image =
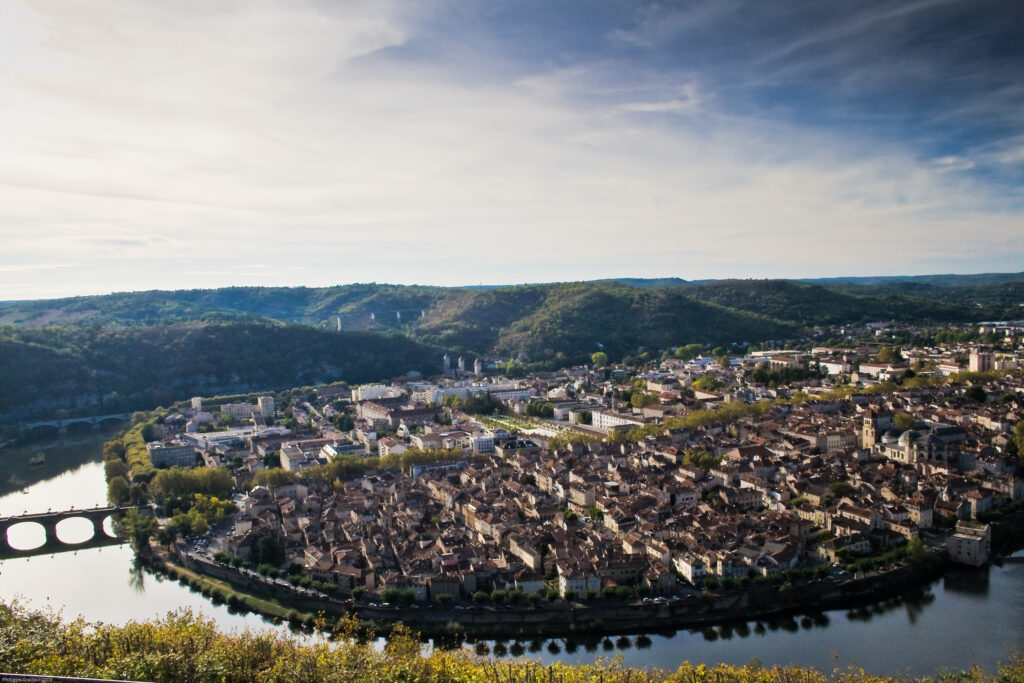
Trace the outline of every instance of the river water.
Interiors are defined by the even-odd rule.
[[[964,669],[976,665],[991,671],[1024,643],[1024,562],[1011,561],[982,570],[955,570],[917,595],[852,611],[834,611],[803,618],[745,623],[705,630],[574,641],[562,639],[486,644],[488,650],[516,654],[535,660],[590,663],[598,656],[622,655],[624,665],[673,669],[682,661],[712,664],[719,662],[741,665],[756,660],[766,665],[789,664],[813,667],[826,672],[857,665],[874,674],[932,675],[941,669]],[[281,629],[254,615],[235,614],[179,584],[135,568],[128,545],[82,550],[0,562],[0,600],[18,599],[34,607],[51,607],[65,617],[116,623],[153,618],[184,607],[212,618],[222,629]],[[100,438],[75,445],[0,451],[0,516],[106,505]],[[9,538],[23,548],[37,545],[38,528],[12,528]],[[74,540],[82,531],[69,525],[58,530],[63,539]],[[27,466],[28,459],[40,451],[47,455],[44,466]]]

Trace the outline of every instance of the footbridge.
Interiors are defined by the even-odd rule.
[[[0,560],[5,559],[25,557],[111,545],[119,545],[125,543],[126,539],[108,534],[104,528],[104,522],[107,518],[123,516],[127,511],[136,509],[145,514],[151,514],[151,507],[110,506],[52,512],[36,513],[0,518]],[[42,545],[29,549],[18,549],[11,546],[7,532],[13,527],[23,523],[34,523],[40,525],[45,533],[45,539]],[[57,534],[57,525],[65,519],[87,519],[93,526],[92,537],[82,542],[72,543],[62,541]]]
[[[69,425],[78,424],[85,424],[90,426],[95,431],[99,430],[101,423],[108,421],[119,421],[123,422],[129,420],[133,414],[130,413],[118,413],[105,415],[76,417],[68,418],[56,418],[48,420],[41,420],[30,422],[25,424],[26,429],[31,430],[42,427],[51,427],[56,428],[61,435],[65,435]]]

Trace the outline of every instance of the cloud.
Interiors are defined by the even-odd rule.
[[[784,46],[762,71],[741,65],[750,48],[702,67],[687,52],[661,62],[654,53],[682,37],[720,38],[739,10],[729,3],[699,4],[698,17],[651,9],[630,24],[619,15],[566,39],[567,17],[518,19],[457,5],[259,2],[133,5],[108,0],[80,8],[11,5],[0,18],[0,43],[17,56],[0,76],[0,125],[11,133],[0,161],[0,234],[10,263],[66,263],[76,276],[57,283],[44,272],[0,270],[0,297],[22,295],[31,282],[47,293],[247,284],[322,284],[351,281],[448,283],[515,282],[653,274],[693,277],[823,275],[852,272],[844,254],[875,253],[871,266],[887,272],[926,272],[951,252],[987,271],[991,263],[981,249],[958,245],[968,231],[984,245],[999,245],[1005,264],[1021,261],[1020,192],[977,175],[978,168],[1014,164],[1014,149],[987,140],[920,148],[915,133],[895,141],[865,126],[837,127],[786,114],[798,101],[784,98],[778,106],[739,96],[723,74],[772,83],[785,71],[809,79],[816,51],[829,55],[826,43]],[[501,29],[533,40],[533,54],[506,38],[491,40]]]

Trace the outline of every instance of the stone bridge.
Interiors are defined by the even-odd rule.
[[[56,418],[48,420],[41,420],[30,422],[25,424],[26,429],[31,430],[42,427],[51,427],[56,428],[61,435],[66,434],[68,426],[74,424],[86,424],[91,426],[94,431],[98,430],[101,423],[107,421],[113,420],[120,421],[126,421],[130,419],[132,415],[131,413],[118,413],[95,416],[88,416],[68,418]]]
[[[0,560],[9,558],[28,557],[36,555],[125,543],[126,539],[109,535],[103,527],[103,522],[110,516],[121,516],[129,510],[136,509],[145,514],[151,514],[151,508],[145,507],[137,508],[133,506],[111,506],[54,512],[36,513],[0,518]],[[8,535],[9,528],[22,523],[35,523],[40,525],[45,533],[44,544],[35,548],[22,550],[10,546]],[[57,526],[62,520],[77,518],[89,520],[93,526],[93,533],[90,539],[77,543],[68,543],[61,540],[57,533]]]

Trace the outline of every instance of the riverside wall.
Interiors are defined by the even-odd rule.
[[[258,594],[267,595],[297,610],[334,616],[353,614],[365,622],[372,622],[378,630],[386,630],[389,625],[400,622],[427,636],[449,636],[455,634],[475,636],[559,636],[577,633],[644,633],[663,629],[698,628],[725,623],[857,607],[899,595],[927,584],[942,574],[941,570],[928,574],[913,573],[902,567],[886,571],[851,577],[845,580],[794,584],[795,590],[780,592],[779,586],[766,585],[650,602],[625,602],[612,599],[599,599],[588,604],[559,601],[533,606],[492,606],[464,605],[445,607],[436,604],[409,606],[369,605],[343,600],[269,581],[257,575],[192,554],[177,553],[167,559],[202,574],[221,579]]]

